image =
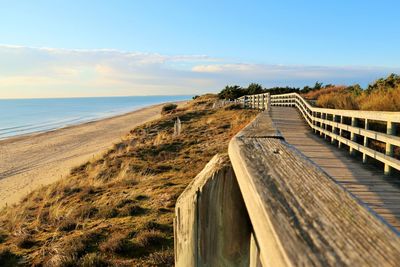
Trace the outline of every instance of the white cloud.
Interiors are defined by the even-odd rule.
[[[399,69],[392,69],[381,67],[352,67],[308,66],[253,64],[245,62],[235,63],[219,58],[213,58],[203,55],[163,55],[152,53],[143,53],[105,49],[86,50],[47,48],[37,48],[20,46],[0,45],[0,98],[29,97],[99,96],[114,95],[145,95],[168,94],[196,94],[213,91],[217,91],[227,84],[233,84],[246,85],[251,82],[258,82],[266,86],[284,85],[297,86],[312,84],[317,80],[327,83],[352,83],[359,82],[364,84],[392,72],[399,72]]]

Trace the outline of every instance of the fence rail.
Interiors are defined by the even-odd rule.
[[[354,155],[357,151],[363,154],[363,162],[367,164],[368,158],[373,158],[384,164],[384,174],[390,174],[393,169],[400,170],[400,160],[394,157],[394,153],[395,147],[400,147],[400,137],[396,135],[396,130],[400,121],[400,112],[367,111],[351,110],[330,109],[313,107],[297,93],[288,93],[290,94],[273,95],[269,96],[269,94],[249,95],[237,99],[245,107],[268,110],[270,106],[281,106],[296,107],[300,112],[307,123],[315,132],[341,147],[343,144],[349,146],[349,152]],[[374,149],[369,145],[371,140],[375,140],[385,144],[385,152],[383,153]],[[371,129],[371,124],[377,122],[385,125],[386,133]]]
[[[294,147],[287,143],[276,128],[269,113],[264,110],[253,121],[232,138],[229,145],[228,155],[216,155],[188,186],[177,200],[174,219],[175,263],[176,267],[197,266],[239,266],[247,267],[296,266],[397,266],[399,262],[400,248],[400,240],[397,232],[313,163],[305,157]],[[276,105],[300,105],[285,98],[284,102],[275,98]],[[244,102],[260,109],[260,104],[248,97]],[[313,126],[316,118],[309,119],[306,112],[300,109]],[[269,105],[264,102],[264,107]]]

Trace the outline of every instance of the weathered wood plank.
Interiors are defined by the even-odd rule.
[[[268,111],[263,111],[249,124],[239,133],[238,132],[238,136],[245,136],[249,138],[263,137],[278,138],[282,138],[281,134],[274,125],[272,120],[270,116],[269,115]]]
[[[323,139],[313,134],[311,130],[306,125],[298,111],[294,108],[273,107],[270,113],[275,125],[279,130],[287,142],[292,145],[313,161],[339,183],[347,189],[358,198],[365,203],[370,201],[371,197],[375,198],[375,203],[388,204],[388,199],[395,199],[400,207],[400,187],[394,183],[392,178],[385,177],[382,173],[369,166],[367,166],[349,156],[347,152],[339,150]],[[400,213],[387,205],[388,209],[392,211],[391,215],[381,210],[375,209],[375,206],[368,203],[371,208],[385,219],[400,232]],[[398,222],[394,224],[392,220],[393,216],[397,218]],[[368,184],[372,185],[369,187],[362,187]],[[384,187],[379,186],[384,184]]]
[[[196,177],[188,186],[177,201],[174,223],[175,239],[175,263],[177,267],[198,266],[249,266],[250,258],[250,250],[251,226],[243,200],[231,165],[227,155],[216,155]]]
[[[333,180],[317,166],[298,151],[281,139],[261,135],[255,136],[250,132],[241,132],[231,142],[229,148],[229,154],[253,227],[256,239],[259,245],[263,266],[396,266],[400,261],[400,240],[395,231]],[[270,128],[269,132],[276,131]]]

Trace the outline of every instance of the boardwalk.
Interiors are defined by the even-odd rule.
[[[296,108],[282,107],[271,107],[271,114],[275,124],[280,131],[287,142],[295,147],[318,165],[335,180],[387,221],[391,225],[400,232],[400,186],[393,181],[393,178],[388,178],[382,175],[382,171],[364,166],[361,162],[350,157],[348,151],[340,150],[322,138],[314,134],[306,124]]]

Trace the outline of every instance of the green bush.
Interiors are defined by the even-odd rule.
[[[169,113],[175,110],[176,110],[177,106],[178,105],[174,104],[170,103],[172,104],[167,104],[162,107],[162,112],[160,113],[164,114]]]

